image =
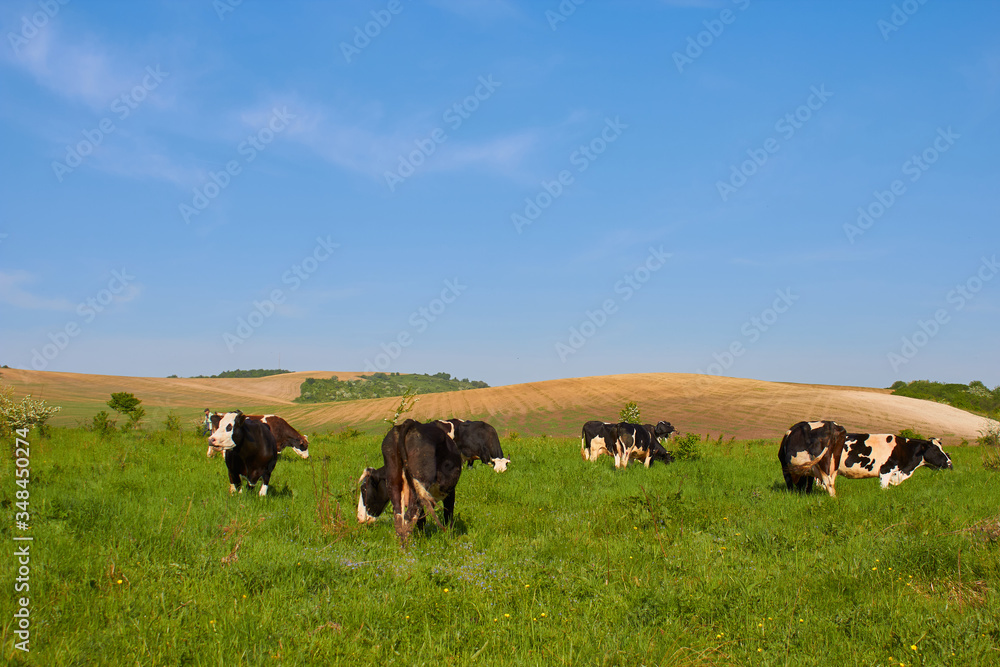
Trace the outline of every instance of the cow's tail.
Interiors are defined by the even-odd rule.
[[[792,466],[791,465],[784,467],[784,470],[792,474],[801,476],[809,473],[830,451],[830,445],[826,445],[820,454],[808,462]]]
[[[448,529],[441,523],[436,514],[435,509],[436,501],[419,480],[413,479],[413,486],[418,497],[426,510],[431,516],[440,529],[445,533]]]

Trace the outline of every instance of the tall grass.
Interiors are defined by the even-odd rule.
[[[455,528],[444,534],[432,526],[406,550],[400,550],[388,517],[369,527],[356,524],[357,479],[365,465],[380,466],[379,441],[372,437],[315,436],[310,443],[310,460],[284,456],[274,471],[268,496],[230,495],[223,462],[206,458],[202,439],[181,443],[175,434],[111,435],[55,428],[51,438],[32,443],[32,652],[15,651],[7,601],[0,636],[3,659],[31,665],[122,664],[162,665],[353,664],[762,664],[997,664],[1000,660],[999,544],[1000,487],[973,449],[951,449],[954,471],[920,470],[903,485],[884,491],[873,481],[838,480],[838,498],[786,493],[772,442],[702,443],[699,459],[615,471],[611,459],[581,462],[578,439],[524,438],[503,441],[512,466],[502,475],[480,465],[464,472],[458,487]],[[15,497],[12,476],[3,475],[0,502],[9,514]],[[13,592],[13,559],[7,555],[0,590]],[[12,530],[5,521],[0,534],[10,544]]]

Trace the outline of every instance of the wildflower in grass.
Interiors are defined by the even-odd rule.
[[[757,627],[759,628],[763,628],[763,624],[761,623],[759,623]]]
[[[509,618],[510,616],[510,614],[509,613],[505,613],[504,616],[505,618]]]
[[[448,588],[444,588],[444,593],[448,593],[449,591],[449,589]]]
[[[804,619],[801,619],[800,617],[799,621],[800,623],[804,623]]]
[[[877,567],[872,567],[872,570],[875,571],[877,570]]]
[[[917,651],[917,646],[915,645],[911,645],[911,650],[916,651]]]
[[[758,652],[762,652],[763,650],[762,648],[758,648],[757,650]]]
[[[546,613],[542,612],[544,613],[541,613],[541,617],[546,617]]]
[[[117,581],[117,585],[118,583],[119,585],[123,583],[123,580],[122,579],[118,579]]]

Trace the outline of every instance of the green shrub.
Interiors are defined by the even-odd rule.
[[[700,459],[703,455],[700,449],[701,438],[698,434],[690,433],[679,437],[674,442],[672,453],[676,460],[687,460],[692,461]]]
[[[107,435],[116,431],[116,421],[111,419],[110,418],[110,414],[106,411],[102,410],[93,417],[92,422],[87,429],[102,435]]]
[[[980,432],[981,435],[977,438],[977,442],[985,448],[983,455],[983,465],[987,470],[996,471],[1000,470],[1000,424],[994,421],[987,424]]]
[[[622,409],[619,414],[620,422],[624,422],[628,423],[637,424],[641,423],[640,409],[634,401],[629,401]]]
[[[914,439],[925,440],[924,436],[912,429],[908,428],[902,430],[897,434],[901,437],[904,437]]]
[[[181,422],[180,417],[170,412],[165,419],[164,424],[165,429],[169,432],[181,432]]]

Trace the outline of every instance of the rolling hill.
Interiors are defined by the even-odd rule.
[[[909,427],[925,435],[942,437],[949,446],[977,437],[985,422],[984,418],[940,403],[893,395],[886,389],[783,383],[688,374],[652,373],[563,379],[445,393],[421,395],[411,415],[417,419],[458,417],[487,419],[501,431],[558,436],[578,436],[582,423],[590,419],[616,420],[620,407],[629,400],[639,403],[644,421],[670,420],[679,431],[750,438],[779,438],[791,423],[804,419],[834,419],[852,431],[895,432]],[[129,377],[2,369],[0,382],[13,385],[17,394],[28,393],[64,408],[52,421],[52,425],[73,426],[103,409],[112,391],[130,391],[143,400],[148,412],[147,422],[158,422],[170,410],[194,422],[202,409],[224,410],[235,409],[278,412],[301,429],[312,432],[354,428],[371,431],[384,428],[381,420],[392,415],[400,399],[388,398],[307,405],[292,403],[305,377],[354,379],[363,373],[320,371],[297,372],[259,378],[209,379]]]

